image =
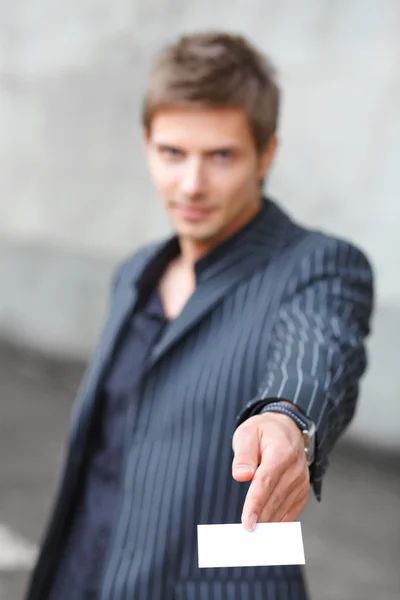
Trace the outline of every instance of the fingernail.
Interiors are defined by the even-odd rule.
[[[234,470],[237,471],[242,472],[251,473],[254,471],[254,467],[251,466],[246,464],[238,464],[234,466]]]
[[[252,514],[249,519],[250,526],[253,532],[255,530],[258,518],[256,514]]]

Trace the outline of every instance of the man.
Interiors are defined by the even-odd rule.
[[[260,522],[297,520],[307,502],[310,483],[319,499],[330,450],[354,414],[359,379],[365,368],[364,338],[368,332],[372,300],[371,270],[363,254],[348,243],[298,226],[271,200],[261,196],[260,189],[276,153],[279,93],[270,64],[243,38],[218,33],[188,36],[162,52],[154,65],[144,102],[143,120],[146,151],[153,181],[177,233],[170,240],[142,249],[121,265],[115,278],[109,316],[97,350],[80,391],[71,426],[68,455],[53,514],[31,584],[28,600],[200,600],[299,600],[307,598],[301,567],[273,567],[198,569],[196,525],[240,522],[250,531]]]

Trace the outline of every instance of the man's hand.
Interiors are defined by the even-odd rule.
[[[233,437],[234,458],[232,468],[233,478],[240,482],[252,481],[248,491],[242,514],[242,523],[249,531],[253,530],[257,522],[295,521],[307,503],[310,486],[309,473],[302,435],[297,425],[286,415],[275,413],[265,413],[250,418],[237,428]]]

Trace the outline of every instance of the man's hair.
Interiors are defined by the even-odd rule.
[[[149,132],[154,114],[161,108],[180,106],[197,106],[218,108],[235,107],[245,110],[258,152],[262,151],[277,128],[279,105],[279,89],[275,79],[275,72],[269,61],[242,36],[216,32],[196,34],[182,37],[176,43],[165,48],[158,56],[154,62],[144,100],[142,117],[144,126]]]

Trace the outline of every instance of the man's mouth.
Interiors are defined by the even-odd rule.
[[[176,213],[182,218],[186,220],[195,221],[201,220],[207,217],[212,213],[212,209],[203,207],[195,206],[197,205],[176,204],[173,208]]]

